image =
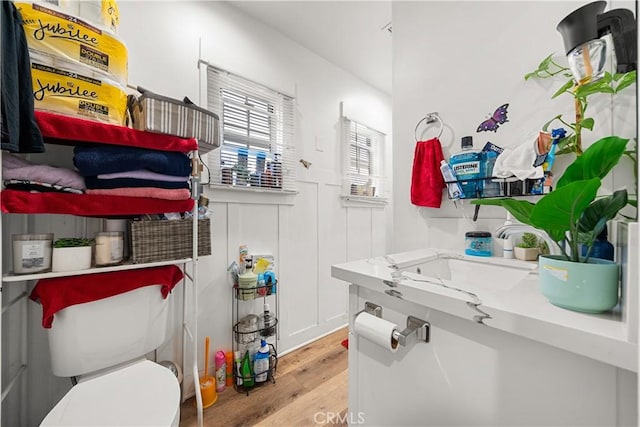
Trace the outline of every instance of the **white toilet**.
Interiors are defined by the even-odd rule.
[[[143,357],[158,347],[166,340],[168,313],[168,298],[163,300],[159,285],[143,287],[118,295],[92,302],[70,306],[56,313],[52,327],[48,332],[53,374],[62,377],[80,376],[78,383],[59,401],[42,422],[41,426],[178,426],[180,417],[180,388],[177,378],[170,370]]]

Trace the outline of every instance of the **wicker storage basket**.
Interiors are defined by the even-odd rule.
[[[188,258],[192,257],[192,219],[182,219],[180,220],[151,220],[131,221],[132,263],[141,263],[170,260]],[[211,255],[210,218],[198,220],[198,256]]]

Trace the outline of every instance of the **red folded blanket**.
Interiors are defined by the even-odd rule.
[[[69,306],[94,301],[121,294],[141,287],[153,285],[162,285],[161,292],[164,299],[184,276],[181,270],[175,265],[130,270],[118,271],[66,277],[42,279],[38,281],[29,298],[40,302],[43,310],[42,323],[43,328],[51,328],[55,313]]]
[[[6,189],[0,195],[1,210],[5,213],[38,213],[67,214],[81,216],[135,215],[150,214],[158,214],[170,212],[183,212],[192,210],[194,203],[194,199],[178,200],[166,200],[148,197],[131,197],[111,195],[78,194],[66,193],[33,193],[25,191]]]
[[[35,117],[38,125],[46,141],[68,145],[70,141],[81,142],[93,142],[98,143],[129,146],[159,150],[183,152],[184,153],[198,149],[198,144],[196,138],[186,139],[175,136],[132,129],[125,127],[40,111],[35,111]]]

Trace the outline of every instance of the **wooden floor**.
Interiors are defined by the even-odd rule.
[[[346,426],[345,414],[347,409],[347,351],[340,343],[347,338],[348,330],[344,328],[308,345],[279,358],[274,384],[266,384],[251,392],[249,396],[241,394],[230,388],[218,394],[218,401],[212,406],[204,410],[204,426],[223,426],[227,427],[254,426],[277,427],[326,425],[333,426]],[[180,427],[197,427],[197,418],[193,398],[182,404]]]

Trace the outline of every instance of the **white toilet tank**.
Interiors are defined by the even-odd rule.
[[[160,284],[142,287],[128,292],[92,302],[70,306],[56,313],[52,326],[48,333],[53,375],[63,377],[77,376],[109,367],[141,357],[159,347],[166,340],[168,313],[168,299],[162,299]]]

